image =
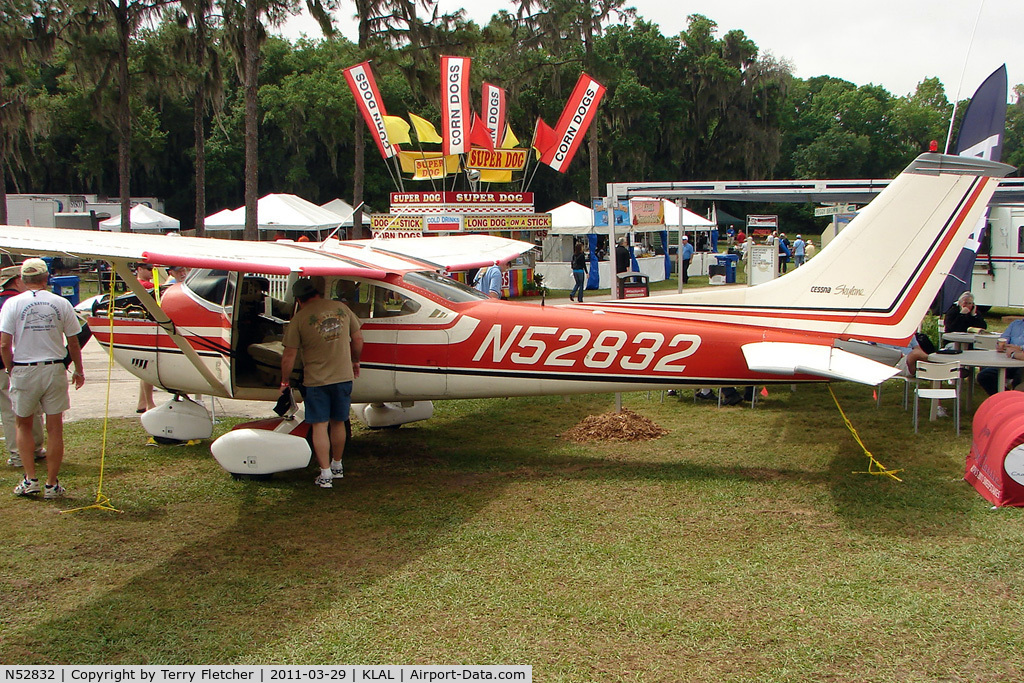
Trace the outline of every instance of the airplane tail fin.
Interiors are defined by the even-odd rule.
[[[966,239],[996,189],[997,179],[1014,170],[1010,166],[985,160],[930,153],[919,156],[834,239],[810,261],[782,277],[757,286],[658,296],[611,303],[616,310],[723,322],[833,334],[838,337],[902,343],[914,333]]]

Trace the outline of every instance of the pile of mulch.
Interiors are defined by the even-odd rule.
[[[579,443],[607,440],[642,441],[661,437],[669,432],[647,418],[627,409],[623,409],[622,412],[588,416],[578,424],[562,434],[563,438]]]

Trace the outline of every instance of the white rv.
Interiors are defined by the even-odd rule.
[[[984,307],[1009,307],[1024,308],[1024,205],[992,205],[990,209],[986,234],[979,248],[972,275],[970,289],[974,294],[977,305]]]

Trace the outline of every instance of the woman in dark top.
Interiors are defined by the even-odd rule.
[[[570,294],[570,300],[574,300],[583,301],[584,283],[584,279],[586,271],[586,256],[583,251],[583,244],[577,243],[572,257],[571,266],[572,272],[575,282],[574,286]],[[578,291],[578,299],[576,298]]]
[[[987,329],[987,323],[979,313],[972,293],[968,291],[961,294],[957,301],[946,311],[944,319],[944,332],[967,332],[969,327]]]

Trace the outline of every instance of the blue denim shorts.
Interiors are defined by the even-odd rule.
[[[318,423],[327,422],[332,420],[342,422],[349,419],[353,381],[349,381],[322,386],[307,387],[304,400],[305,406],[305,421],[311,423]]]

